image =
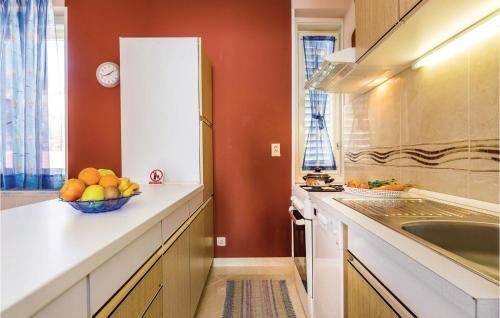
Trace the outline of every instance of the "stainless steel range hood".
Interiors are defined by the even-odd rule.
[[[361,94],[382,83],[395,74],[396,70],[390,67],[369,66],[356,63],[356,48],[348,48],[326,56],[319,69],[315,72],[310,80],[306,82],[305,89],[314,89],[331,92],[346,93]]]

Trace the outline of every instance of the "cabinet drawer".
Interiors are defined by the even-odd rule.
[[[88,317],[87,311],[87,288],[86,279],[83,279],[77,283],[34,315],[33,318],[44,318],[63,317],[84,318]]]
[[[95,314],[99,309],[149,258],[161,245],[161,224],[159,223],[123,249],[95,270],[89,274],[90,302],[91,315]]]
[[[161,303],[162,273],[162,263],[160,259],[155,264],[137,284],[109,317],[113,318],[128,317],[143,317],[149,310],[153,304],[160,302],[160,313],[161,311]],[[156,316],[148,316],[152,318]]]
[[[163,317],[163,293],[161,289],[160,289],[156,296],[151,303],[144,314],[143,314],[142,318],[154,318]]]
[[[162,231],[162,242],[165,242],[189,217],[189,209],[188,204],[185,204],[166,217],[161,221]]]
[[[189,216],[191,216],[203,203],[203,192],[200,192],[194,196],[193,199],[190,200],[188,204],[189,204]]]

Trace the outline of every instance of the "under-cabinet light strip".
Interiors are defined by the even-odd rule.
[[[411,68],[416,69],[426,65],[432,65],[444,60],[461,51],[476,44],[485,39],[497,33],[500,29],[500,14],[498,10],[477,22],[449,39],[425,54],[414,62]]]

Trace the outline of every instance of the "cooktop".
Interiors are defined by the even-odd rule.
[[[300,185],[301,188],[309,192],[342,192],[343,190],[343,186],[341,185],[333,185],[317,187],[313,187],[305,185]]]

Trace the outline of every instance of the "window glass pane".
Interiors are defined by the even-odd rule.
[[[65,122],[66,118],[66,98],[65,94],[66,90],[65,83],[65,41],[63,16],[56,16],[55,21],[55,32],[52,31],[47,42],[48,70],[48,101],[49,123],[49,152],[47,159],[44,163],[44,167],[55,169],[65,169],[66,161],[66,126]]]
[[[304,36],[334,36],[337,40],[335,46],[335,51],[340,50],[338,33],[334,31],[330,32],[324,31],[299,31],[298,46],[298,81],[298,88],[299,92],[298,101],[299,104],[297,129],[298,133],[297,138],[296,171],[296,181],[301,182],[301,176],[311,171],[303,171],[303,162],[309,160],[309,168],[321,159],[321,153],[325,159],[331,158],[330,150],[323,151],[326,145],[321,145],[319,136],[310,136],[318,138],[311,140],[307,145],[308,134],[312,126],[317,124],[312,120],[311,99],[309,91],[303,88],[306,81],[304,45]],[[324,117],[325,121],[325,130],[327,131],[336,163],[336,170],[328,173],[341,174],[342,165],[341,150],[341,132],[340,128],[341,124],[341,116],[342,98],[340,94],[333,93],[328,94]],[[305,148],[309,149],[304,159]],[[321,139],[326,140],[324,133]]]

